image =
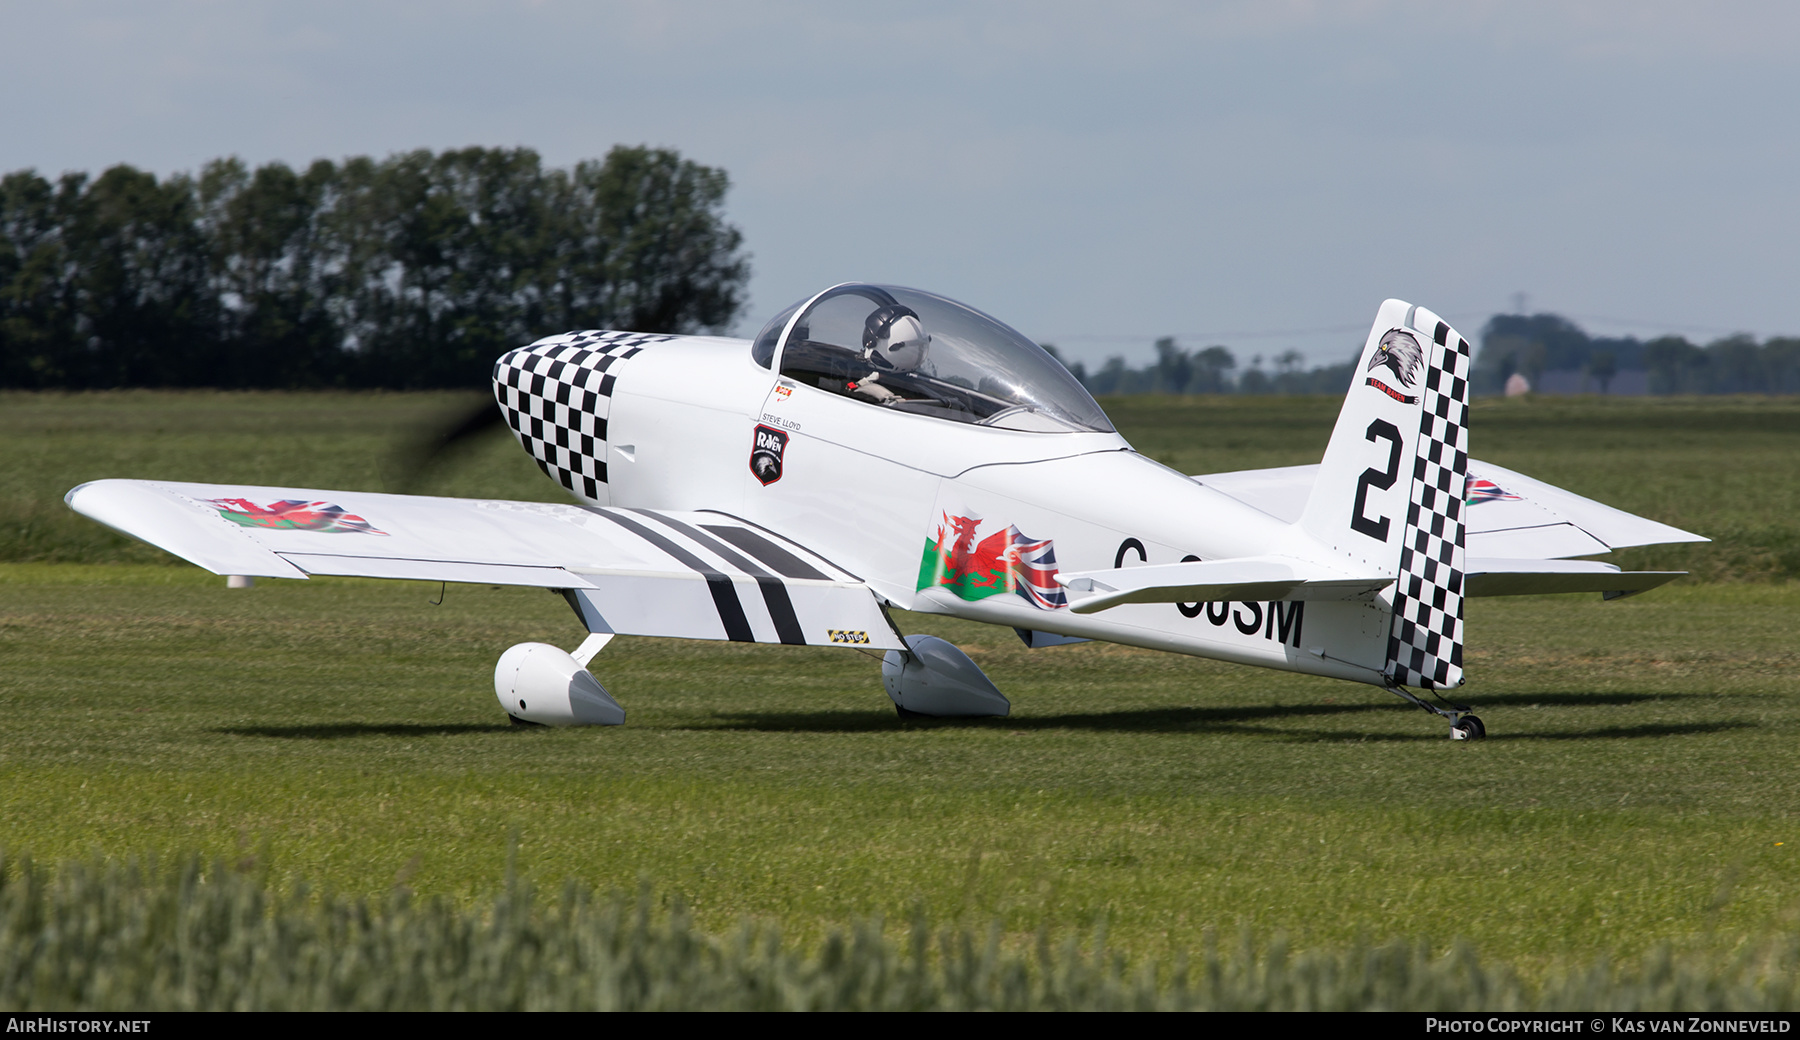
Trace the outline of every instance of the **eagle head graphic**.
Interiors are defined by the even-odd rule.
[[[1415,382],[1418,368],[1423,360],[1423,352],[1416,338],[1410,333],[1401,329],[1393,329],[1383,335],[1367,369],[1371,371],[1384,366],[1390,369],[1402,386],[1409,387]]]

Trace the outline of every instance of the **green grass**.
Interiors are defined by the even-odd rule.
[[[1791,942],[1738,953],[1720,964],[1661,952],[1625,965],[1599,963],[1532,984],[1459,944],[1447,950],[1400,942],[1296,953],[1282,940],[1258,943],[1247,933],[1223,953],[1213,944],[1169,960],[1126,958],[1107,947],[1104,927],[1070,935],[1059,943],[1043,930],[1024,951],[1011,947],[997,930],[939,929],[916,913],[900,937],[878,919],[859,921],[815,943],[793,943],[767,922],[747,922],[726,936],[702,931],[680,905],[660,910],[647,888],[633,901],[570,883],[550,902],[514,878],[490,900],[462,909],[439,897],[416,898],[404,887],[377,901],[272,886],[254,873],[188,860],[172,871],[138,864],[69,863],[54,875],[28,864],[0,871],[0,1011],[333,1010],[1087,1010],[1771,1011],[1795,1008],[1800,947]]]
[[[131,391],[91,393],[0,393],[0,562],[179,563],[167,554],[86,520],[65,508],[61,497],[80,482],[115,477],[501,497],[539,501],[565,501],[562,490],[544,477],[502,429],[456,452],[426,475],[409,470],[407,446],[481,398],[473,393],[316,393]]]
[[[1645,515],[1738,540],[1683,552],[1708,579],[1605,605],[1587,597],[1479,600],[1470,606],[1469,689],[1493,735],[1480,745],[1446,741],[1442,724],[1371,688],[1097,644],[1027,652],[1008,631],[914,615],[900,623],[962,644],[1015,702],[1013,718],[972,724],[903,724],[892,714],[873,661],[855,652],[617,639],[594,668],[629,711],[629,725],[610,730],[520,730],[507,725],[490,692],[494,658],[522,639],[572,645],[581,635],[567,607],[542,591],[458,586],[436,607],[437,586],[321,578],[227,593],[221,579],[121,544],[56,501],[79,480],[122,475],[380,488],[387,442],[456,402],[408,395],[115,395],[0,398],[5,522],[38,517],[9,549],[16,562],[0,566],[0,846],[52,861],[147,854],[252,860],[279,885],[303,878],[343,893],[380,896],[398,883],[475,908],[499,891],[511,847],[519,875],[553,891],[568,877],[600,890],[634,889],[642,878],[686,899],[699,928],[725,935],[746,917],[771,922],[802,944],[871,914],[902,922],[916,909],[979,934],[997,920],[1008,949],[1106,924],[1112,946],[1137,958],[1167,958],[1243,928],[1319,951],[1426,935],[1441,946],[1458,937],[1530,978],[1667,947],[1720,960],[1800,930],[1800,779],[1789,763],[1800,720],[1794,689],[1800,586],[1782,580],[1800,405],[1783,401],[1483,402],[1475,413],[1475,453]],[[1337,402],[1138,399],[1108,403],[1133,443],[1189,472],[1316,461]],[[524,455],[497,438],[423,483],[429,491],[557,497]]]

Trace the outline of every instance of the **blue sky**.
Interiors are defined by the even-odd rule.
[[[916,286],[965,300],[1078,357],[1147,356],[1154,335],[1231,345],[1242,358],[1294,349],[1331,361],[1354,347],[1382,299],[1394,295],[1438,309],[1471,335],[1518,292],[1599,332],[1800,334],[1800,5],[1620,3],[818,4],[766,3],[241,3],[0,4],[0,169],[93,170],[121,161],[168,173],[232,153],[254,163],[470,145],[531,146],[556,165],[603,155],[614,143],[665,145],[732,175],[729,217],[745,231],[755,270],[744,335],[785,303],[838,280],[872,279]]]

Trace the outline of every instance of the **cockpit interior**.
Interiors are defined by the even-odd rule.
[[[800,302],[775,315],[752,342],[755,362],[798,384],[882,408],[965,423],[1032,432],[1114,432],[1103,411],[1075,377],[1038,344],[1003,323],[956,301],[914,289],[848,282]]]

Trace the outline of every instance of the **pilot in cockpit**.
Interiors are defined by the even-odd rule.
[[[883,404],[903,400],[902,396],[880,382],[884,374],[916,373],[924,363],[930,339],[916,311],[898,303],[880,306],[866,318],[860,359],[871,369],[868,373],[845,385],[845,389]]]

